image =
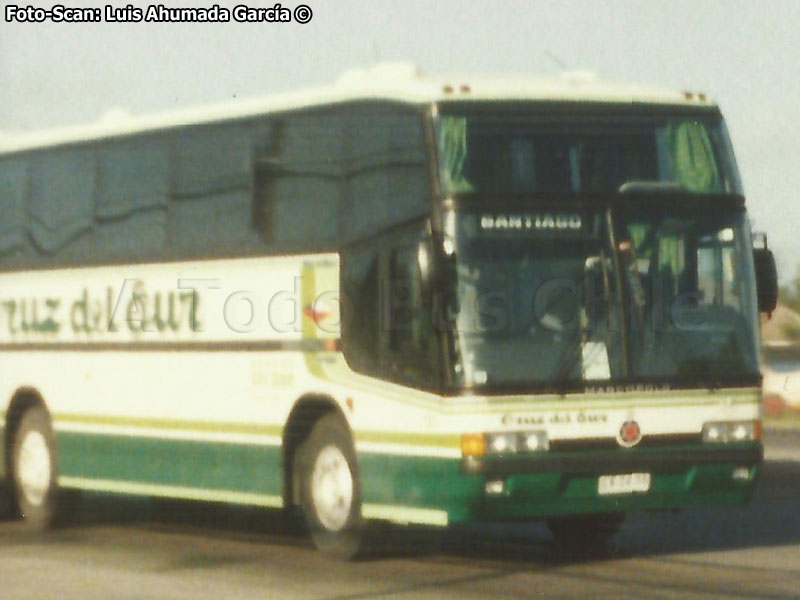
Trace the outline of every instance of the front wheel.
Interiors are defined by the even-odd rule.
[[[13,439],[11,463],[13,492],[19,511],[27,523],[34,529],[44,529],[52,524],[56,512],[57,494],[57,462],[54,438],[48,413],[44,408],[38,406],[26,410],[21,418]]]
[[[349,431],[339,415],[331,414],[323,417],[315,424],[308,438],[298,450],[296,472],[299,479],[300,501],[311,536],[318,549],[328,555],[344,560],[352,559],[361,549],[364,536],[364,524],[361,514],[360,487],[355,452]]]

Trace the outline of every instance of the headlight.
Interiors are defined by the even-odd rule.
[[[704,424],[702,431],[702,442],[717,443],[753,441],[761,438],[761,422],[757,420],[755,421],[713,422]]]
[[[517,451],[518,447],[518,437],[516,433],[493,433],[487,435],[487,448],[490,453],[512,453]]]
[[[528,451],[540,451],[549,449],[549,440],[546,431],[534,431],[523,434],[524,440],[524,449]]]

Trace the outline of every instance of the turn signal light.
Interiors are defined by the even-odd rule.
[[[470,456],[485,455],[487,451],[486,435],[482,433],[476,433],[472,434],[463,434],[461,438],[461,450],[463,456]]]

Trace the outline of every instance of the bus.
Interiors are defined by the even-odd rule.
[[[39,529],[56,521],[65,490],[251,505],[301,514],[318,549],[345,559],[364,551],[367,527],[373,521],[441,527],[457,523],[544,520],[563,541],[591,544],[615,533],[628,511],[746,503],[753,492],[762,458],[758,315],[775,307],[774,259],[766,246],[754,249],[736,164],[719,108],[702,94],[604,82],[591,77],[431,78],[404,64],[350,71],[329,87],[148,117],[114,111],[93,125],[0,137],[0,466],[12,512]]]

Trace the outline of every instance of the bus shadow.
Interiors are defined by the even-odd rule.
[[[438,554],[474,559],[507,562],[536,562],[544,565],[689,553],[779,546],[800,544],[800,461],[769,461],[764,463],[761,480],[751,503],[745,507],[698,507],[676,512],[633,513],[629,515],[620,532],[605,545],[592,548],[563,548],[552,538],[544,523],[472,525],[429,534],[433,540],[429,547]],[[406,549],[419,546],[419,534],[404,544],[401,540],[409,534],[398,530],[396,545]]]
[[[294,546],[311,545],[301,520],[295,515],[288,515],[282,510],[227,504],[151,497],[127,496],[89,492],[67,492],[63,493],[64,514],[57,523],[54,533],[63,535],[85,529],[109,526],[118,526],[170,532],[188,532],[241,541],[257,543],[278,543]]]

